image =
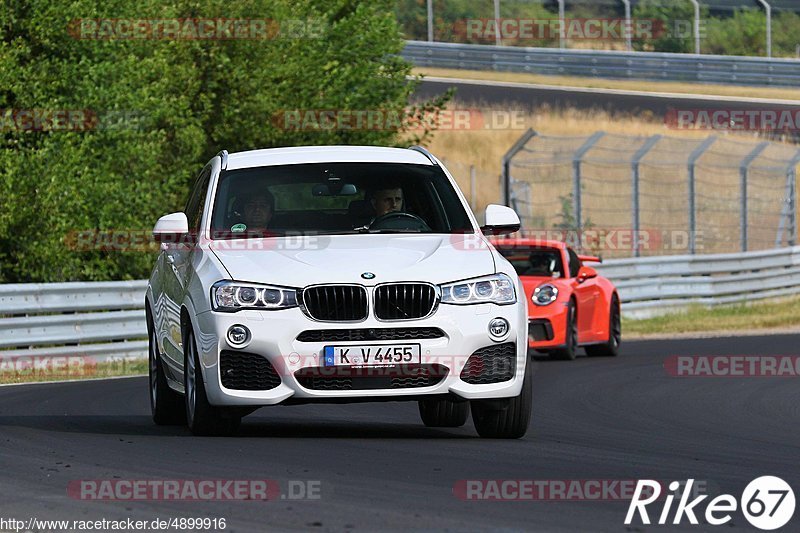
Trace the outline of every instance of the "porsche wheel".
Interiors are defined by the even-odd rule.
[[[599,356],[618,356],[621,340],[621,326],[620,305],[616,294],[612,299],[611,306],[609,312],[609,338],[607,342],[602,344],[587,346],[586,351],[587,355],[592,357]]]
[[[577,346],[578,342],[577,317],[575,302],[570,299],[567,312],[567,320],[565,338],[565,343],[563,347],[553,351],[551,357],[564,360],[574,360],[576,357]]]

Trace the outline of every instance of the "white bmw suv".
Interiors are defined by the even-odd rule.
[[[481,229],[453,179],[438,159],[423,149],[333,146],[282,148],[218,154],[200,172],[184,210],[160,218],[152,233],[162,246],[146,292],[151,407],[156,424],[187,424],[195,435],[232,434],[243,417],[261,406],[320,402],[417,401],[423,424],[434,427],[462,427],[471,412],[477,432],[483,437],[518,438],[527,432],[532,406],[532,376],[527,360],[527,311],[523,288],[512,266],[484,239],[484,234],[511,233],[519,229],[519,217],[505,206],[489,205]]]

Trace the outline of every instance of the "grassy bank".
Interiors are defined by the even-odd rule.
[[[623,319],[623,338],[633,338],[650,335],[666,335],[699,332],[743,332],[784,328],[800,328],[800,296],[783,299],[761,302],[720,306],[709,308],[698,306],[693,307],[684,312],[639,320]]]
[[[0,384],[43,382],[54,381],[91,379],[140,375],[148,374],[147,359],[111,361],[96,363],[88,359],[75,357],[55,358],[31,361],[26,358],[19,358],[13,362],[8,362],[0,367]]]

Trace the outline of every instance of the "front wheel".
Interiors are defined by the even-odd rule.
[[[621,343],[621,327],[620,306],[618,298],[614,295],[609,312],[609,324],[608,329],[609,333],[609,337],[606,343],[588,346],[586,346],[586,351],[587,355],[592,357],[599,356],[607,356],[612,357],[618,355]]]
[[[472,416],[475,427],[479,435],[484,438],[498,438],[511,439],[523,437],[529,427],[532,409],[532,365],[528,362],[526,366],[522,389],[518,396],[502,400],[499,405],[497,400],[482,401],[476,400],[471,402]]]
[[[469,415],[469,402],[465,401],[461,402],[457,402],[446,399],[428,399],[418,401],[420,415],[423,422],[427,427],[460,427],[464,425]]]
[[[577,314],[574,300],[569,301],[567,313],[567,320],[565,336],[565,343],[563,347],[553,351],[550,357],[566,360],[574,360],[576,357],[578,338],[577,321],[576,316]]]
[[[196,435],[213,436],[224,436],[234,434],[238,429],[241,422],[241,415],[233,411],[210,405],[207,398],[200,364],[193,333],[190,331],[187,335],[184,352],[184,371],[185,407],[187,424],[192,433]]]
[[[151,412],[154,423],[158,425],[179,425],[185,423],[185,412],[182,399],[179,394],[171,389],[168,384],[159,353],[155,329],[148,312],[147,328],[148,332],[148,357],[149,385]]]

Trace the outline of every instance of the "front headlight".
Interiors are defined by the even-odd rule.
[[[545,283],[535,288],[531,299],[534,304],[541,306],[545,306],[555,302],[558,296],[558,289],[553,284]]]
[[[457,304],[494,303],[501,305],[516,303],[514,283],[510,277],[504,274],[497,274],[489,276],[442,285],[442,303]]]
[[[212,308],[216,311],[225,312],[235,312],[243,309],[266,310],[272,310],[289,308],[297,306],[296,290],[288,288],[229,281],[219,281],[212,286],[211,297]]]

